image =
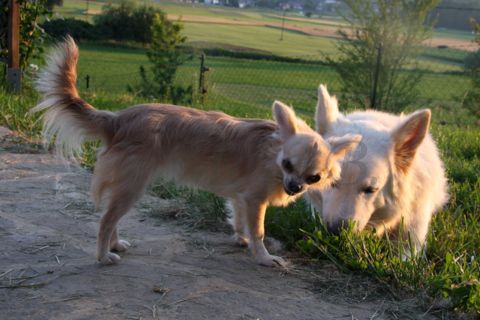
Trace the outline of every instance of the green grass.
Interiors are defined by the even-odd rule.
[[[188,38],[188,42],[200,42],[214,43],[222,45],[227,45],[234,44],[241,47],[250,48],[281,56],[296,57],[314,57],[318,59],[323,54],[330,54],[336,52],[335,40],[321,37],[310,36],[290,31],[285,30],[283,36],[283,40],[280,40],[281,29],[258,26],[215,25],[202,23],[184,23],[185,27],[185,34]]]
[[[29,113],[29,110],[37,103],[37,95],[28,90],[28,94],[23,95],[12,95],[7,92],[0,86],[0,124],[6,126],[12,130],[19,132],[27,136],[34,137],[39,137],[41,130],[41,123],[39,120],[39,115]]]
[[[458,30],[452,30],[440,28],[441,29],[436,29],[434,32],[434,36],[441,37],[466,40],[471,40],[473,41],[475,37],[472,33],[473,32]]]

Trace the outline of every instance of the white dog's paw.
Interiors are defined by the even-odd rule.
[[[234,239],[236,244],[242,247],[248,247],[249,243],[249,239],[237,233],[234,234]]]
[[[118,263],[121,259],[120,256],[114,253],[110,252],[107,253],[107,254],[102,257],[98,259],[101,264],[106,265],[110,265]]]
[[[119,252],[123,252],[127,251],[130,246],[131,248],[131,245],[128,241],[124,240],[118,240],[116,243],[111,246],[111,250]]]
[[[282,258],[278,256],[268,254],[268,255],[257,256],[256,259],[257,263],[264,266],[273,267],[279,267],[286,268],[289,264],[287,261]]]

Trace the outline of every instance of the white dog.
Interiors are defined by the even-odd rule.
[[[363,141],[343,164],[341,178],[328,189],[321,192],[310,192],[309,196],[315,208],[321,212],[330,231],[336,233],[344,225],[346,220],[353,220],[358,231],[368,226],[374,227],[379,237],[386,231],[394,231],[393,235],[397,236],[403,219],[403,239],[411,238],[417,251],[421,249],[425,241],[432,214],[441,208],[448,199],[446,178],[436,145],[428,132],[431,115],[430,110],[426,109],[417,111],[407,116],[399,116],[371,110],[354,112],[345,116],[339,112],[336,98],[330,95],[324,85],[320,85],[316,115],[317,131],[331,141],[346,134],[362,134]]]

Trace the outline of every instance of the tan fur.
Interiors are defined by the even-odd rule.
[[[46,67],[37,82],[37,87],[44,99],[33,111],[48,109],[44,117],[46,139],[56,138],[57,147],[70,155],[78,154],[83,140],[93,137],[100,138],[104,145],[98,156],[92,183],[92,194],[97,206],[105,193],[109,194],[106,212],[101,220],[98,236],[97,259],[103,263],[115,263],[121,258],[109,250],[125,251],[129,242],[118,239],[116,224],[141,196],[149,181],[158,175],[173,179],[181,184],[201,188],[231,200],[234,213],[234,227],[239,244],[250,244],[253,255],[261,265],[285,265],[283,258],[270,255],[263,244],[265,211],[268,205],[285,205],[297,198],[310,187],[321,188],[330,184],[339,174],[338,160],[360,140],[360,136],[352,136],[341,144],[331,146],[302,121],[297,119],[292,109],[279,102],[274,103],[273,110],[276,121],[235,118],[219,112],[206,112],[178,106],[163,104],[149,104],[136,106],[114,113],[97,110],[78,97],[75,86],[78,49],[71,38],[67,38],[50,56]],[[282,161],[288,157],[294,169],[288,172],[282,169]],[[321,174],[321,181],[308,185],[305,181],[314,174]]]

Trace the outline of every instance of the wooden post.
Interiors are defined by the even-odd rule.
[[[205,78],[206,74],[209,70],[209,68],[205,66],[205,55],[206,54],[202,53],[201,58],[200,68],[199,85],[199,91],[201,99],[201,103],[203,103],[205,99],[207,92],[206,80]]]
[[[19,6],[16,0],[10,0],[8,22],[8,59],[7,80],[10,90],[16,92],[20,91],[21,87],[21,77],[20,62],[19,51],[20,23]]]
[[[382,60],[382,53],[383,55],[382,48],[383,45],[380,41],[378,48],[376,64],[374,72],[373,86],[371,95],[370,108],[375,110],[378,106],[376,99],[377,100],[378,83]]]

